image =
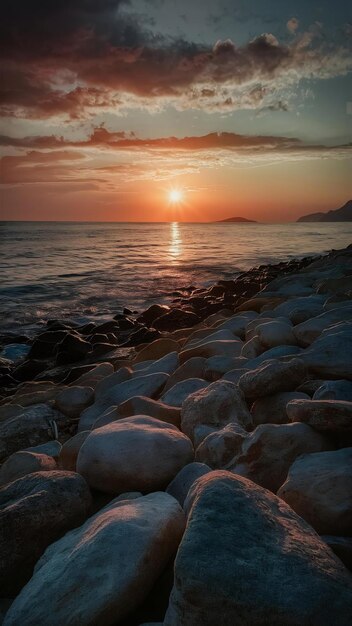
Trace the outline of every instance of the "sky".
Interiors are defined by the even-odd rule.
[[[352,197],[351,172],[352,99],[351,86],[352,58],[352,4],[344,0],[179,0],[3,0],[0,19],[1,75],[0,133],[1,159],[0,219],[5,220],[161,221],[211,221],[236,216],[268,222],[292,221],[307,213],[338,208]]]

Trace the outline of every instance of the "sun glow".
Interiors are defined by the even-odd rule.
[[[171,204],[176,204],[180,203],[183,199],[183,194],[182,190],[178,189],[173,189],[169,191],[169,200]]]

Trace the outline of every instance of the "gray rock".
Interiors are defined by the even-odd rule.
[[[55,421],[58,426],[66,420],[63,415],[46,404],[34,405],[27,409],[23,409],[22,413],[6,420],[0,423],[0,461],[15,452],[23,449],[50,441],[55,435],[53,421]]]
[[[191,378],[184,380],[177,383],[170,389],[161,396],[160,401],[170,406],[175,407],[181,407],[185,399],[191,394],[207,387],[209,383],[202,379],[198,378]]]
[[[317,378],[322,378],[343,379],[352,380],[352,331],[348,328],[344,330],[332,329],[330,333],[323,334],[311,344],[310,348],[305,350],[302,356],[306,366],[311,373],[315,374]]]
[[[319,336],[323,331],[331,326],[336,322],[347,321],[351,320],[352,308],[352,302],[349,307],[344,307],[340,309],[334,309],[318,316],[310,319],[294,327],[294,333],[298,343],[304,347],[311,345]]]
[[[32,578],[13,603],[5,618],[4,626],[14,626],[20,624],[28,626],[77,626],[98,624],[112,626],[119,623],[143,602],[176,550],[184,529],[185,519],[181,508],[174,498],[164,493],[155,493],[131,500],[114,501],[90,519],[81,527],[68,533],[48,548],[36,567]]]
[[[352,448],[345,448],[340,450],[305,455],[295,461],[289,471],[287,479],[278,492],[278,496],[284,500],[320,534],[345,535],[350,535],[352,526]]]
[[[175,582],[163,626],[231,626],[236,625],[305,626],[349,626],[352,607],[352,584],[350,574],[311,528],[277,497],[247,480],[224,471],[216,471],[199,478],[191,488],[185,504],[190,513],[186,530],[178,551],[175,563]]]
[[[184,502],[191,487],[196,480],[205,474],[210,472],[211,468],[206,464],[198,462],[192,462],[183,467],[167,487],[166,492],[172,496],[183,506]]]
[[[116,421],[92,431],[80,448],[77,461],[77,471],[83,475],[91,487],[107,493],[118,494],[127,491],[133,491],[150,492],[165,488],[183,466],[191,462],[194,457],[192,442],[174,426],[151,417],[145,416],[135,416]]]
[[[347,380],[333,380],[331,381],[325,381],[315,392],[313,396],[313,400],[335,400],[352,401],[352,382]]]
[[[193,440],[194,435],[194,431],[197,426],[204,425],[215,427],[222,427],[231,422],[236,422],[245,428],[249,427],[252,422],[251,417],[243,397],[237,386],[230,382],[220,380],[211,384],[206,388],[192,394],[184,401],[181,412],[181,428],[183,432]]]
[[[352,402],[336,400],[309,400],[292,400],[287,405],[287,413],[291,422],[303,422],[322,432],[352,432]]]
[[[3,464],[0,469],[0,487],[14,481],[21,477],[34,472],[45,471],[49,471],[57,469],[56,461],[51,457],[47,455],[28,451],[19,451],[12,454]]]
[[[196,449],[196,460],[205,463],[214,469],[225,469],[232,460],[240,453],[244,439],[249,435],[238,423],[230,423],[225,427],[207,435]]]
[[[331,444],[321,435],[305,424],[296,423],[283,425],[265,424],[259,426],[243,440],[242,449],[231,467],[231,471],[246,477],[260,485],[276,493],[276,492],[286,479],[289,468],[295,459],[302,454],[310,452],[318,452],[331,449]]]
[[[255,370],[243,374],[239,381],[239,386],[246,398],[254,399],[284,391],[293,391],[296,387],[302,383],[306,375],[304,363],[301,359],[295,358],[287,362],[282,362],[275,360],[265,362]]]
[[[91,501],[89,489],[84,479],[79,475],[71,472],[53,471],[33,473],[17,480],[0,489],[0,552],[2,556],[0,563],[0,584],[3,595],[16,593],[30,577],[36,562],[50,544],[69,530],[81,524],[87,516]]]
[[[60,442],[56,440],[53,440],[46,443],[24,449],[27,451],[34,452],[40,454],[44,454],[52,457],[56,460],[58,458],[62,447]]]
[[[167,374],[171,376],[179,366],[178,352],[174,351],[167,354],[162,357],[147,364],[145,368],[138,368],[133,372],[132,377],[135,378],[139,376],[144,375],[162,372]],[[142,365],[142,361],[139,365]]]
[[[206,359],[202,357],[193,357],[187,361],[182,365],[178,367],[174,373],[170,375],[170,377],[166,383],[164,388],[164,392],[165,392],[172,388],[176,384],[184,380],[191,378],[203,378],[204,367],[206,362]]]
[[[65,389],[57,395],[55,404],[58,410],[65,415],[71,418],[78,418],[81,412],[94,402],[94,391],[91,387],[73,386]]]
[[[299,399],[308,400],[311,398],[305,393],[294,391],[292,392],[282,392],[260,398],[255,401],[251,407],[251,411],[253,422],[256,426],[267,423],[276,424],[284,424],[289,422],[286,409],[288,402]]]
[[[352,571],[352,537],[344,537],[327,535],[323,535],[321,538],[323,539],[336,555],[344,564],[348,569]]]

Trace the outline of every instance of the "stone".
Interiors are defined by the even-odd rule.
[[[286,322],[278,320],[273,320],[257,326],[256,330],[259,341],[262,346],[267,349],[283,345],[296,345],[297,341],[293,331],[292,323],[288,320]]]
[[[204,328],[194,332],[194,336],[191,335],[183,346],[183,350],[192,348],[213,341],[224,340],[222,341],[230,340],[228,341],[235,340],[239,341],[239,338],[234,336],[234,335],[230,330],[226,329],[216,329]]]
[[[287,413],[290,421],[295,422],[303,422],[311,426],[315,429],[322,432],[352,432],[352,402],[336,400],[292,400],[287,405]]]
[[[233,383],[237,385],[239,381],[239,380],[243,374],[250,371],[248,368],[241,368],[239,369],[234,369],[226,373],[222,378],[222,380],[228,381]]]
[[[202,379],[198,378],[191,378],[184,380],[177,383],[170,389],[163,394],[160,399],[162,402],[170,406],[177,407],[181,407],[184,401],[191,394],[207,387],[209,383]]]
[[[0,422],[4,421],[10,418],[20,415],[24,411],[24,407],[18,404],[5,404],[1,406],[0,407]]]
[[[175,553],[185,527],[185,519],[181,507],[174,498],[164,493],[155,493],[130,500],[114,501],[87,521],[83,526],[66,534],[63,538],[51,545],[37,564],[33,577],[13,603],[5,618],[4,626],[23,624],[30,626],[48,626],[48,615],[52,626],[95,624],[110,626],[119,623],[143,602]]]
[[[352,304],[348,307],[344,307],[326,312],[320,315],[295,326],[293,331],[299,345],[306,347],[310,345],[318,338],[322,331],[328,328],[337,322],[348,321],[351,319],[352,309]]]
[[[84,479],[79,475],[71,472],[53,471],[32,473],[6,485],[0,489],[0,552],[2,556],[0,563],[0,584],[3,596],[15,594],[28,580],[32,574],[33,568],[36,562],[50,544],[69,530],[81,524],[86,518],[91,502],[90,492]]]
[[[57,346],[57,355],[56,362],[58,365],[68,363],[75,362],[86,358],[89,353],[93,349],[89,342],[82,339],[77,335],[70,334],[66,334],[64,338]]]
[[[55,435],[53,421],[59,426],[63,421],[63,416],[57,411],[45,404],[39,404],[23,410],[21,414],[0,422],[0,461],[15,452],[26,448],[50,441]]]
[[[302,392],[294,391],[292,392],[281,392],[268,396],[261,397],[254,401],[254,402],[250,409],[254,425],[257,426],[261,424],[271,423],[272,424],[284,424],[289,422],[289,420],[286,409],[288,403],[293,400],[310,400],[310,396]]]
[[[306,372],[304,362],[300,359],[295,358],[287,362],[281,362],[277,360],[266,361],[262,364],[254,371],[250,371],[242,375],[239,381],[239,386],[246,398],[255,399],[265,396],[284,391],[292,391],[303,382],[306,376]]]
[[[310,347],[303,352],[302,357],[308,370],[318,378],[327,378],[352,380],[352,333],[349,329],[340,331],[332,331],[328,334],[324,334],[312,343]]]
[[[251,417],[241,392],[233,383],[221,380],[213,383],[203,389],[192,394],[184,401],[181,412],[181,428],[183,432],[193,440],[195,428],[200,425],[205,425],[213,427],[222,427],[231,422],[236,422],[244,428],[250,427],[252,422]]]
[[[107,408],[118,405],[135,396],[140,396],[155,397],[161,392],[165,383],[168,378],[168,374],[158,373],[143,376],[120,383],[106,391],[96,402],[81,413],[80,420],[78,426],[78,431],[90,429],[98,418]]]
[[[51,457],[47,455],[28,451],[29,450],[23,450],[14,453],[4,462],[0,469],[0,487],[26,475],[35,472],[56,470],[57,468],[56,461]]]
[[[67,471],[76,471],[76,466],[78,454],[81,447],[86,439],[90,433],[89,429],[88,431],[82,431],[78,433],[66,441],[62,446],[58,460],[58,467]]]
[[[241,356],[247,359],[253,359],[260,355],[263,350],[263,347],[257,334],[243,344],[241,351]]]
[[[136,415],[146,415],[171,424],[180,428],[180,409],[176,407],[170,406],[159,400],[158,401],[142,396],[135,396],[120,404],[115,411],[116,419],[120,419],[122,417],[128,417]],[[103,425],[103,416],[94,424],[94,428]],[[109,423],[108,421],[104,423]]]
[[[206,359],[210,357],[219,355],[224,356],[230,356],[235,357],[240,355],[242,346],[242,342],[239,340],[215,340],[196,345],[187,349],[182,349],[179,356],[181,365],[193,357],[202,357]]]
[[[294,358],[294,356],[298,354],[303,350],[297,346],[290,346],[282,345],[270,349],[263,352],[258,356],[252,359],[248,359],[246,364],[244,366],[250,369],[256,369],[260,365],[266,361],[270,360],[275,359],[279,360],[284,357],[285,358],[290,357]]]
[[[174,373],[179,364],[178,353],[175,351],[167,354],[159,359],[150,361],[145,368],[135,369],[132,374],[134,378],[139,376],[144,375],[161,372],[169,375],[170,376]],[[137,366],[144,364],[141,362],[136,364]]]
[[[74,382],[74,386],[85,386],[92,387],[94,390],[99,381],[109,376],[114,372],[113,364],[106,362],[95,365],[88,372],[84,373],[78,378]]]
[[[249,311],[249,312],[238,315],[233,316],[228,319],[219,322],[216,326],[217,329],[226,329],[230,330],[233,334],[237,336],[243,340],[245,337],[245,331],[248,324],[251,320],[256,318],[259,315],[255,312]]]
[[[127,491],[133,491],[150,492],[165,488],[183,466],[192,461],[194,457],[192,442],[174,426],[151,417],[140,415],[119,420],[92,431],[80,449],[77,461],[77,471],[84,476],[91,487],[107,493],[118,494]]]
[[[206,380],[213,381],[217,380],[224,376],[227,373],[238,368],[238,364],[240,359],[239,357],[223,356],[217,356],[211,357],[205,360],[204,369],[204,377]],[[242,362],[245,363],[248,359],[242,359]]]
[[[163,626],[231,626],[235,625],[306,626],[349,626],[352,607],[352,583],[349,573],[309,525],[301,519],[277,497],[248,480],[225,471],[216,471],[199,478],[193,485],[186,500],[185,508],[190,511],[187,526],[176,557],[175,566],[175,580]]]
[[[336,555],[344,564],[352,572],[352,537],[343,537],[327,535],[323,535],[321,538],[332,550]]]
[[[31,350],[31,346],[25,344],[19,343],[12,343],[7,345],[2,349],[1,353],[1,357],[9,360],[13,362],[17,362],[28,357]]]
[[[157,304],[153,304],[140,315],[137,317],[137,321],[148,326],[152,325],[152,322],[166,313],[170,311],[170,307],[163,305]]]
[[[138,363],[142,361],[159,359],[169,353],[174,352],[178,352],[180,349],[180,344],[176,341],[166,338],[160,338],[148,344],[138,352],[134,360],[134,363]]]
[[[67,388],[60,392],[56,398],[55,405],[59,411],[68,417],[73,418],[78,418],[82,411],[94,402],[94,390],[89,387],[73,386]]]
[[[326,381],[315,391],[313,396],[313,400],[333,400],[352,401],[352,381],[344,380],[334,380],[332,381]]]
[[[167,487],[166,492],[175,498],[182,507],[191,487],[196,480],[202,476],[210,472],[211,468],[205,464],[200,462],[193,462],[184,466]]]
[[[97,383],[95,389],[95,398],[97,401],[102,397],[113,387],[121,383],[131,379],[132,373],[131,368],[125,367],[120,367],[117,371],[110,374],[110,375],[100,379]]]
[[[50,456],[57,460],[59,456],[62,447],[60,442],[56,440],[52,440],[45,443],[37,445],[38,446],[29,447],[25,449],[26,451],[33,452]]]
[[[243,442],[248,434],[238,423],[229,423],[227,426],[207,435],[200,444],[196,450],[195,458],[198,461],[206,464],[213,469],[225,469],[241,451]]]
[[[286,479],[289,468],[297,457],[303,454],[311,452],[319,452],[332,449],[330,443],[321,435],[305,424],[294,423],[281,425],[271,424],[264,424],[259,426],[243,440],[242,449],[231,466],[231,471],[248,478],[254,482],[276,493]]]
[[[350,535],[352,526],[352,448],[345,448],[338,450],[305,455],[297,459],[290,468],[286,481],[278,491],[278,496],[288,503],[294,511],[309,523],[319,534]]]
[[[182,328],[188,328],[193,326],[199,322],[200,318],[195,313],[181,309],[173,309],[163,315],[162,315],[153,321],[153,326],[156,330],[163,331],[172,330]]]
[[[204,378],[203,374],[206,362],[207,362],[205,358],[201,357],[193,357],[188,360],[183,364],[178,367],[170,376],[164,387],[164,392],[165,392],[172,388],[176,384],[184,380],[191,378]]]

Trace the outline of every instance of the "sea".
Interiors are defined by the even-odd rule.
[[[0,222],[0,328],[1,332],[22,330],[30,333],[45,324],[48,319],[68,318],[81,322],[93,319],[102,320],[109,318],[126,307],[140,312],[154,302],[170,302],[172,293],[188,286],[203,287],[221,279],[231,279],[241,272],[255,266],[323,253],[349,245],[352,241],[352,223],[296,223],[274,224],[229,223],[131,223],[26,222]]]

